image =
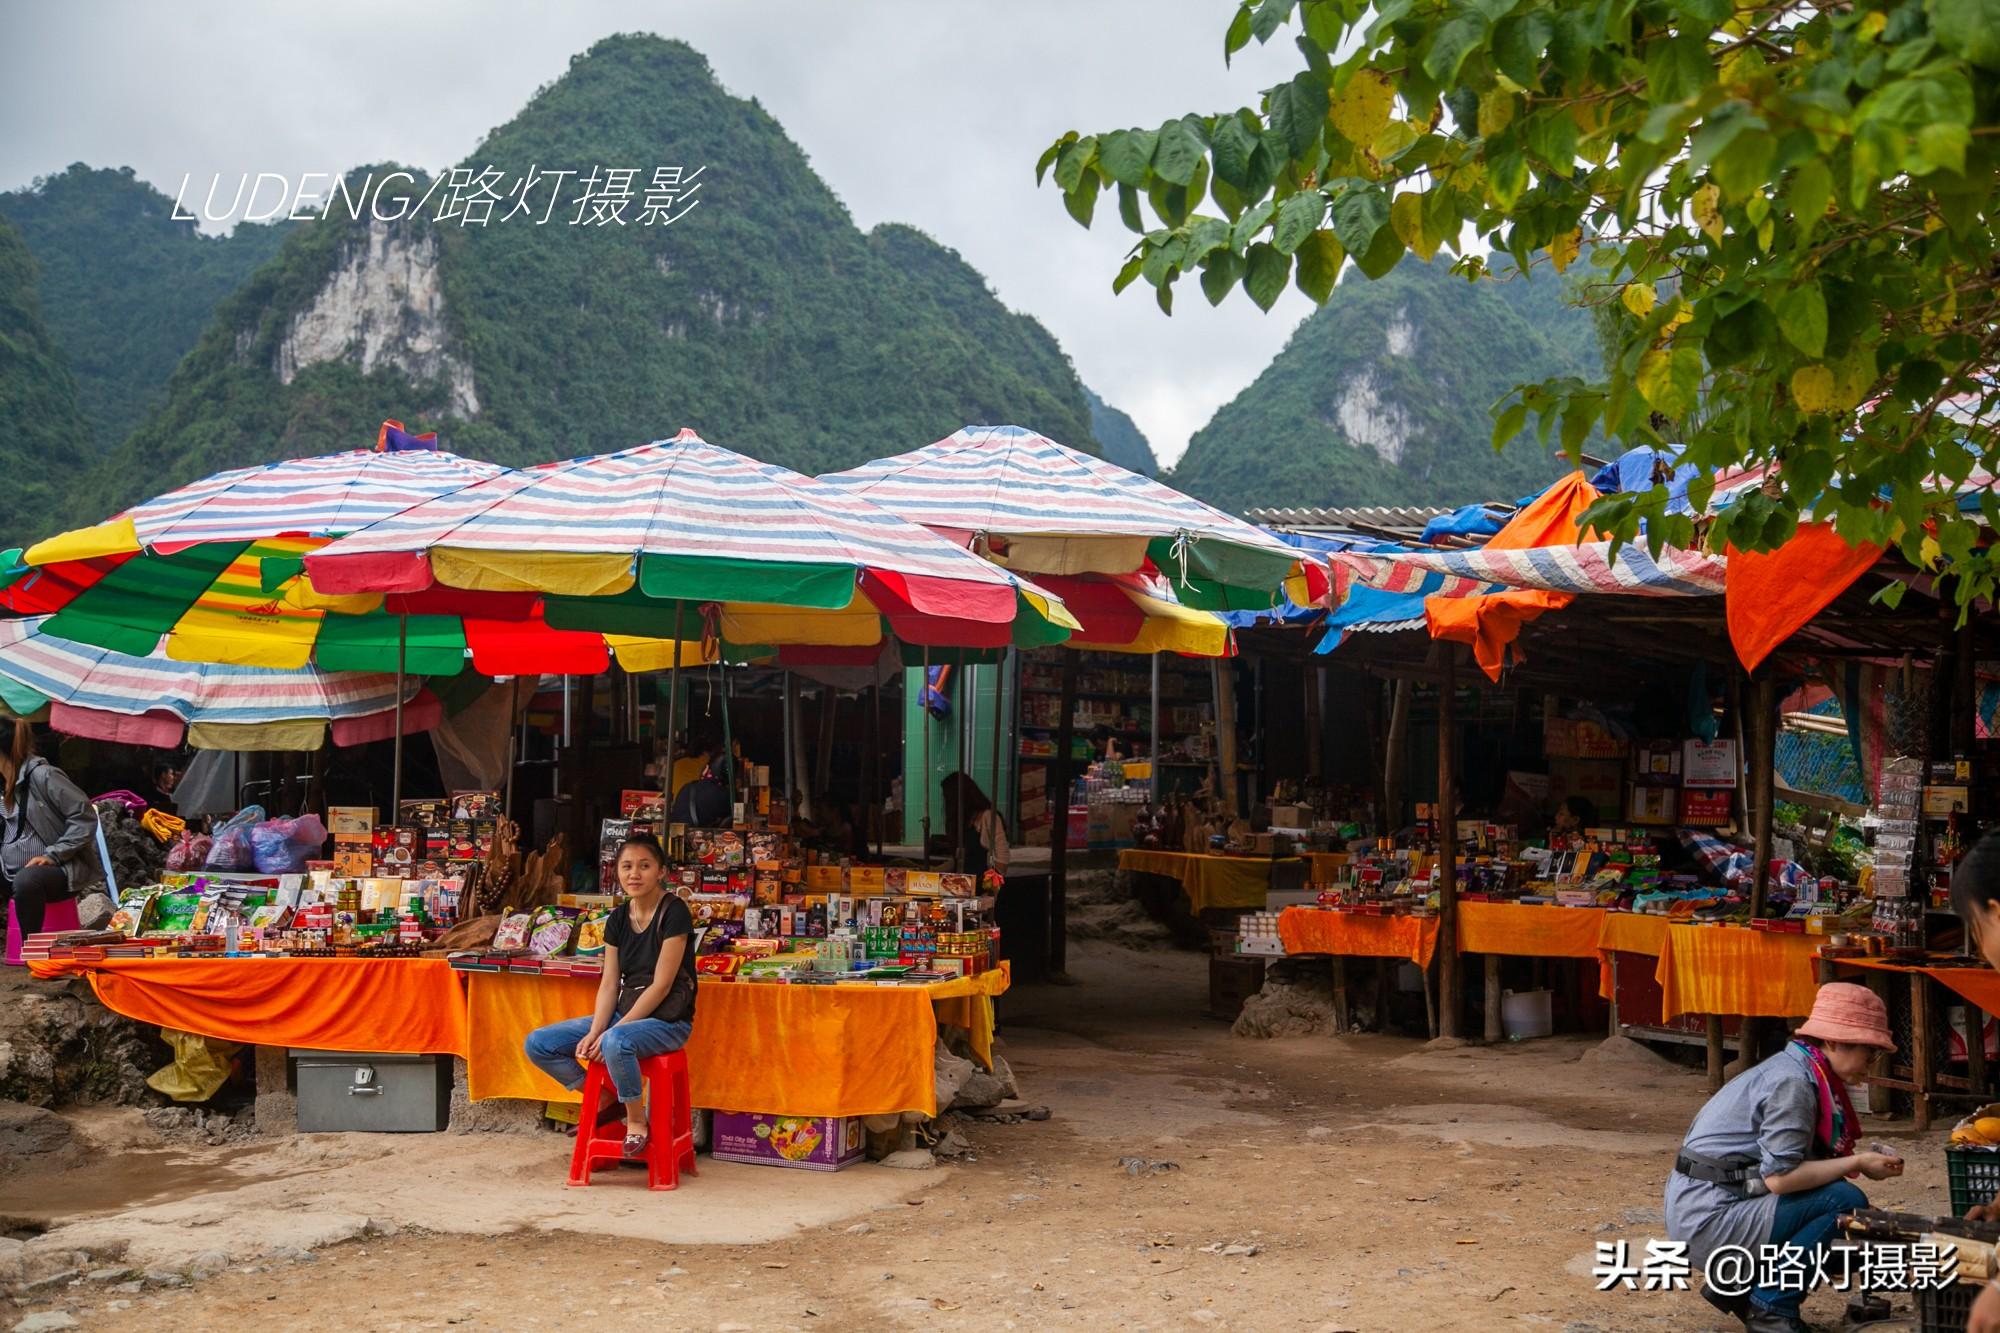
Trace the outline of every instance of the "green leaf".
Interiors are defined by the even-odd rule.
[[[1775,313],[1780,330],[1791,344],[1807,356],[1817,360],[1825,351],[1827,331],[1827,309],[1824,296],[1818,283],[1810,281],[1784,292],[1776,301]]]
[[[1082,177],[1077,187],[1064,195],[1065,207],[1072,217],[1080,224],[1086,227],[1090,226],[1094,213],[1094,207],[1100,187],[1100,177],[1094,172],[1087,172]]]
[[[1301,10],[1306,35],[1325,52],[1337,51],[1347,29],[1347,21],[1342,13],[1340,5],[1333,0],[1307,0]]]
[[[1141,232],[1145,230],[1138,203],[1138,191],[1129,185],[1121,184],[1117,186],[1118,196],[1118,207],[1121,220],[1128,229],[1135,232]]]
[[[1261,0],[1251,17],[1251,33],[1261,43],[1265,43],[1283,24],[1296,6],[1296,0]]]
[[[1248,44],[1252,29],[1251,25],[1252,21],[1251,9],[1249,3],[1241,3],[1226,31],[1224,45],[1225,65],[1229,64],[1234,54]]]
[[[1093,136],[1086,136],[1065,147],[1059,155],[1054,174],[1054,180],[1058,187],[1067,193],[1075,191],[1086,169],[1095,157],[1098,140]]]
[[[1390,217],[1390,202],[1378,186],[1355,181],[1332,200],[1333,227],[1338,238],[1348,254],[1359,257],[1368,251],[1380,231],[1387,228]]]
[[[1983,69],[2000,71],[2000,0],[1930,0],[1931,30],[1943,48]]]
[[[1290,271],[1291,259],[1268,243],[1260,242],[1250,247],[1246,257],[1247,269],[1244,281],[1244,288],[1254,302],[1265,311],[1269,311],[1284,288]]]
[[[1794,173],[1786,198],[1800,242],[1804,243],[1823,219],[1833,191],[1831,171],[1823,158],[1814,157],[1801,164]]]
[[[1069,131],[1049,147],[1038,160],[1036,166],[1036,182],[1040,185],[1049,166],[1056,162],[1064,148],[1078,139],[1076,131]]]
[[[1511,15],[1495,25],[1492,46],[1495,67],[1522,88],[1533,88],[1539,85],[1539,68],[1543,52],[1554,35],[1555,21],[1544,11],[1537,9],[1524,14]]]
[[[1305,239],[1317,229],[1326,212],[1326,199],[1316,189],[1293,195],[1278,208],[1275,219],[1272,242],[1281,253],[1290,254],[1296,252]]]
[[[1202,266],[1200,282],[1204,294],[1212,305],[1219,305],[1240,279],[1246,265],[1238,255],[1226,250],[1218,250],[1209,256]]]
[[[1271,218],[1276,208],[1275,201],[1266,199],[1248,209],[1236,220],[1231,234],[1230,243],[1232,249],[1240,252],[1248,247],[1253,237],[1257,235]]]
[[[1142,187],[1158,140],[1155,132],[1137,129],[1112,131],[1101,139],[1099,151],[1099,165],[1112,180],[1123,186]]]
[[[1374,238],[1367,250],[1356,258],[1357,267],[1368,277],[1373,279],[1382,277],[1395,267],[1405,253],[1405,244],[1392,227],[1382,227],[1375,233]]]
[[[1740,201],[1757,191],[1768,181],[1776,144],[1775,136],[1763,128],[1754,128],[1737,136],[1716,158],[1711,167],[1711,174],[1729,200]]]
[[[1497,451],[1521,431],[1525,424],[1528,411],[1526,403],[1516,400],[1495,411],[1495,421],[1491,436],[1492,447]]]
[[[1422,63],[1422,69],[1440,87],[1452,86],[1464,61],[1487,37],[1489,29],[1486,17],[1476,12],[1460,14],[1436,29]]]
[[[1641,357],[1634,383],[1648,404],[1655,410],[1674,420],[1679,420],[1692,411],[1698,400],[1702,369],[1701,355],[1691,348],[1651,348]]]
[[[1655,38],[1645,45],[1645,62],[1648,100],[1655,105],[1692,100],[1715,75],[1705,37],[1692,33],[1685,33],[1666,39]]]
[[[1324,305],[1335,288],[1345,256],[1344,248],[1331,230],[1317,230],[1306,238],[1296,252],[1296,284],[1303,293],[1317,304]]]
[[[1250,179],[1250,160],[1259,143],[1257,133],[1243,122],[1242,117],[1233,115],[1219,118],[1212,135],[1213,166],[1216,177],[1240,188],[1245,187]]]
[[[1220,218],[1202,217],[1194,221],[1190,227],[1186,246],[1179,262],[1185,268],[1204,262],[1213,251],[1228,246],[1230,239],[1230,224]]]
[[[1283,136],[1293,158],[1303,157],[1318,139],[1327,117],[1328,101],[1324,86],[1310,74],[1299,74],[1291,82],[1273,87],[1268,94],[1270,125]]]
[[[1141,251],[1132,254],[1114,278],[1112,288],[1114,294],[1122,293],[1140,274],[1145,261],[1145,254]]]
[[[1191,116],[1165,122],[1157,133],[1157,141],[1152,161],[1153,170],[1162,179],[1174,185],[1187,186],[1193,178],[1197,165],[1204,160],[1206,148],[1198,129],[1198,118]]]

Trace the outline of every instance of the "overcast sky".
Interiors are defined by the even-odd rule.
[[[596,39],[621,30],[682,37],[706,53],[729,91],[757,98],[778,118],[865,229],[885,220],[912,223],[965,255],[1009,306],[1042,319],[1071,355],[1084,382],[1133,416],[1168,462],[1223,403],[1254,379],[1310,306],[1293,290],[1267,316],[1239,294],[1212,310],[1192,282],[1179,283],[1176,315],[1162,316],[1143,282],[1115,298],[1108,288],[1129,240],[1108,202],[1090,232],[1070,221],[1053,186],[1034,187],[1033,161],[1065,129],[1089,132],[1254,103],[1258,90],[1297,71],[1289,40],[1243,53],[1226,69],[1220,43],[1234,0],[792,0],[541,4],[466,0],[348,0],[332,5],[83,0],[0,0],[0,188],[13,188],[77,162],[129,167],[171,196],[185,174],[224,174],[227,193],[238,173],[332,171],[389,158],[437,170],[459,160]]]

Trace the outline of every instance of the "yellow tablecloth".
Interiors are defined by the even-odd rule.
[[[1182,884],[1196,913],[1207,908],[1262,908],[1266,903],[1274,864],[1296,864],[1299,858],[1235,857],[1135,849],[1120,851],[1118,869],[1176,879]]]
[[[1600,952],[1629,952],[1657,957],[1664,950],[1669,923],[1667,917],[1626,912],[1606,911],[1604,915],[1598,946]]]
[[[1471,901],[1458,903],[1458,941],[1461,952],[1546,957],[1598,958],[1604,922],[1612,913],[1600,908],[1567,908],[1547,905]]]
[[[1308,852],[1310,883],[1325,884],[1337,881],[1353,857],[1350,852]]]
[[[694,1031],[687,1048],[693,1101],[700,1107],[804,1116],[848,1116],[916,1111],[935,1115],[934,1053],[939,1021],[967,1026],[981,1061],[991,1062],[992,998],[1008,989],[1010,974],[1005,962],[997,970],[929,986],[790,985],[704,980],[698,993]],[[579,1100],[527,1061],[521,1044],[533,1028],[589,1013],[595,992],[595,979],[504,973],[469,973],[469,1096],[474,1100],[501,1097],[573,1102]]]
[[[1435,950],[1439,931],[1438,919],[1407,916],[1379,916],[1299,907],[1286,908],[1279,916],[1279,934],[1287,954],[1318,954],[1352,956],[1403,957],[1423,968],[1428,966]]]
[[[1750,930],[1744,926],[1669,925],[1656,972],[1662,991],[1661,1017],[1671,1019],[1685,1013],[1745,1016],[1802,1017],[1810,1012],[1816,991],[1816,956],[1822,937]]]

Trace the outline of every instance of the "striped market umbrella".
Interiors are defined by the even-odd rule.
[[[1178,603],[1199,610],[1259,609],[1271,606],[1282,586],[1301,604],[1316,604],[1328,591],[1325,568],[1263,530],[1160,483],[1017,426],[967,427],[931,445],[821,478],[968,545],[1010,568],[1038,575],[1158,573],[1167,579]]]
[[[159,655],[136,657],[74,642],[44,632],[46,616],[0,621],[0,699],[11,713],[26,716],[47,706],[52,727],[67,733],[120,742],[170,747],[186,741],[199,748],[256,749],[317,749],[324,743],[330,723],[336,744],[351,744],[392,735],[397,698],[396,678],[386,674],[273,669],[178,662]],[[439,702],[412,680],[404,685],[405,730],[423,730],[441,718]]]
[[[689,429],[667,441],[505,473],[380,520],[304,557],[312,584],[322,595],[406,597],[434,609],[469,612],[506,598],[539,597],[549,625],[563,629],[742,645],[816,645],[850,649],[875,645],[889,633],[909,645],[981,649],[1061,641],[1076,624],[1056,597],[947,540],[832,486],[708,443]]]

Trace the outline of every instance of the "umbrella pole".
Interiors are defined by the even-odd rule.
[[[672,775],[676,759],[675,735],[678,712],[678,683],[684,642],[682,638],[684,603],[681,599],[676,599],[673,632],[674,647],[670,669],[670,686],[665,720],[660,730],[665,739],[662,775],[663,804],[661,822],[661,833],[665,836],[670,820],[674,795]]]
[[[973,732],[970,717],[970,706],[976,699],[976,667],[961,662],[961,705],[958,713],[957,744],[959,763],[951,779],[957,791],[958,804],[952,838],[952,871],[961,874],[964,868],[964,848],[963,841],[965,792],[960,777],[969,771],[971,763],[970,743]]]
[[[1005,825],[1009,820],[1001,797],[1001,748],[1004,734],[1002,705],[1008,684],[1014,649],[1009,647],[994,672],[992,708],[993,712],[990,785],[987,793],[993,804],[996,816]]]
[[[881,686],[879,678],[869,687],[870,703],[869,754],[869,800],[873,813],[871,821],[875,828],[874,848],[876,859],[881,860],[885,829],[884,804],[881,775]],[[864,845],[867,840],[864,829]]]
[[[923,795],[921,826],[923,849],[923,864],[926,871],[930,868],[931,800],[931,779],[930,732],[928,702],[930,659],[929,646],[924,648],[918,713],[916,717],[922,730],[922,761],[921,780]]]
[[[789,811],[789,804],[794,798],[793,747],[793,727],[794,685],[792,673],[787,668],[782,675],[782,696],[783,724],[782,728],[784,797]]]
[[[518,675],[510,681],[510,709],[508,717],[509,748],[502,807],[503,817],[512,819],[512,800],[514,792],[515,770],[521,760],[521,740],[515,716],[518,706]]]
[[[397,665],[395,695],[395,727],[392,786],[391,823],[400,817],[403,770],[404,738],[403,733],[407,627],[408,616],[406,613],[399,615]]]

